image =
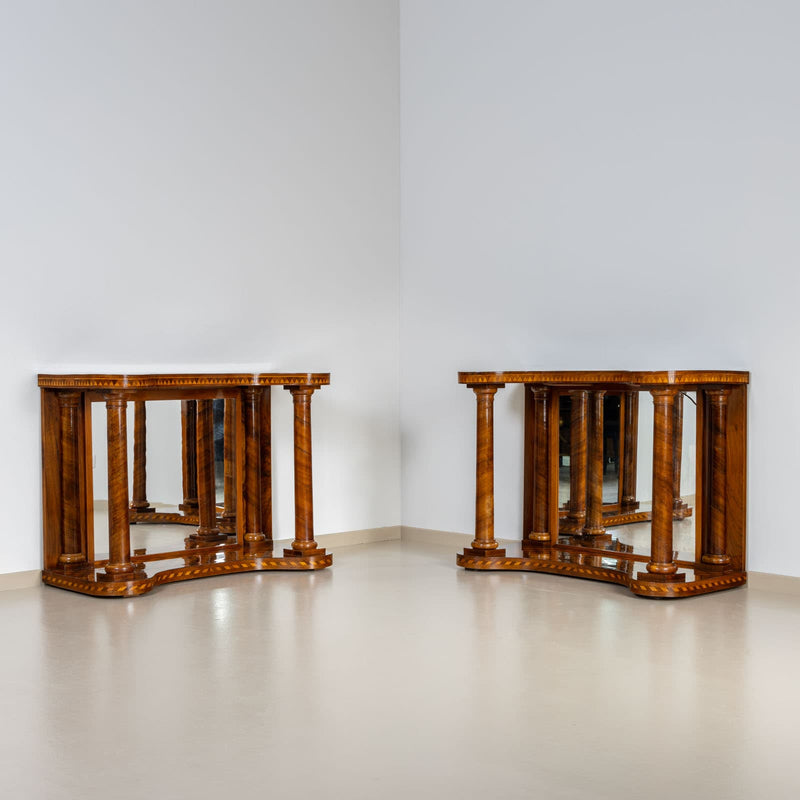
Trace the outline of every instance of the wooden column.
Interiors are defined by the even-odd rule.
[[[532,528],[527,537],[530,542],[537,543],[550,542],[551,536],[549,529],[549,425],[548,388],[539,386],[530,386],[529,390],[533,401],[533,424],[531,433],[533,438],[533,491]],[[492,516],[493,514],[493,470],[492,472]],[[493,468],[493,452],[491,458]]]
[[[130,510],[139,513],[151,512],[155,509],[148,504],[146,486],[146,405],[144,401],[134,401],[134,458],[133,481],[133,497],[130,503]]]
[[[708,450],[709,470],[708,510],[707,514],[708,528],[704,541],[702,561],[707,564],[722,566],[731,563],[731,558],[727,551],[727,527],[726,510],[727,488],[727,450],[728,402],[730,388],[706,390],[709,425]]]
[[[580,533],[584,527],[586,519],[587,473],[587,412],[588,392],[583,389],[569,392],[570,402],[570,497],[567,518],[569,530]]]
[[[186,400],[181,402],[182,449],[183,502],[179,507],[182,511],[196,512],[198,507],[197,478],[197,456],[196,452],[197,434],[197,400]]]
[[[72,567],[86,564],[86,555],[82,546],[80,500],[81,493],[79,416],[82,395],[78,392],[58,392],[58,399],[60,422],[60,439],[61,521],[61,550],[58,560],[59,565]]]
[[[236,518],[236,500],[237,496],[236,473],[235,427],[236,423],[235,405],[236,401],[232,398],[225,398],[224,403],[224,422],[223,426],[224,444],[224,502],[223,519],[227,522],[233,523]]]
[[[673,437],[674,409],[677,391],[673,386],[669,388],[651,390],[654,402],[653,467],[651,546],[650,560],[646,566],[647,573],[639,573],[639,578],[646,580],[668,579],[672,581],[685,579],[685,574],[677,574],[677,566],[673,557],[673,466],[672,462],[674,435]]]
[[[271,546],[273,539],[272,481],[271,468],[271,387],[265,386],[262,390],[260,437],[260,484],[261,530],[267,543]]]
[[[262,470],[261,466],[262,408],[263,390],[257,386],[247,386],[242,391],[242,408],[244,427],[244,484],[243,491],[244,541],[251,545],[263,543],[265,539],[262,526],[261,496],[262,498],[261,481]]]
[[[605,390],[591,390],[589,394],[589,404],[587,452],[587,508],[586,523],[582,531],[583,536],[596,536],[605,534],[606,530],[603,524],[603,456],[604,400]]]
[[[109,531],[109,559],[105,568],[106,580],[122,581],[132,579],[137,568],[131,561],[128,490],[127,443],[127,402],[122,394],[113,393],[106,396],[107,428],[108,495]]]
[[[314,539],[313,518],[312,461],[311,416],[310,417],[311,399],[314,390],[314,386],[288,386],[293,399],[294,415],[294,483],[295,505],[295,538],[290,549],[285,550],[286,555],[306,555],[321,551]]]
[[[197,400],[197,439],[196,449],[199,526],[189,538],[194,542],[213,543],[227,540],[226,535],[221,532],[217,524],[216,511],[216,494],[214,458],[213,400]]]
[[[681,498],[681,475],[683,420],[683,394],[679,392],[676,397],[674,410],[673,435],[673,517],[677,519],[686,518],[691,513],[688,506]]]
[[[626,391],[623,397],[624,407],[622,464],[623,466],[621,496],[621,512],[631,512],[640,506],[636,498],[637,464],[638,446],[638,427],[639,393],[635,391]]]
[[[504,552],[499,549],[494,537],[494,480],[493,457],[493,401],[499,385],[475,385],[471,387],[475,391],[477,402],[476,458],[476,496],[475,537],[472,543],[472,550],[489,555],[499,555]]]

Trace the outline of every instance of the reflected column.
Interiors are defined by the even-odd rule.
[[[587,475],[587,414],[588,392],[583,389],[569,392],[570,400],[570,495],[568,513],[566,518],[568,522],[567,530],[581,533],[584,527],[586,519]]]
[[[582,531],[583,536],[597,536],[605,534],[606,530],[603,524],[603,453],[604,405],[605,390],[591,390],[589,394],[588,434],[587,447],[587,510],[586,523]]]
[[[130,510],[137,513],[153,512],[155,508],[151,507],[147,499],[146,482],[146,405],[144,401],[134,401],[134,459],[133,482],[133,497],[130,504]]]
[[[224,462],[223,466],[224,480],[223,521],[231,525],[235,524],[236,516],[236,498],[237,494],[236,483],[236,457],[235,453],[236,439],[235,429],[236,419],[236,401],[232,398],[225,398],[224,403],[224,421],[223,426],[224,448]]]
[[[190,513],[196,512],[198,507],[197,490],[197,460],[196,453],[197,431],[197,400],[183,400],[181,405],[182,455],[183,501],[178,508]]]
[[[623,462],[623,468],[621,498],[621,511],[625,513],[634,511],[640,506],[636,498],[637,478],[638,443],[638,429],[639,395],[638,391],[628,391],[624,393],[623,450],[622,458]]]
[[[196,447],[199,526],[189,538],[195,543],[214,543],[226,541],[227,537],[218,527],[216,513],[216,491],[214,457],[213,400],[197,400],[197,443]]]
[[[689,506],[682,501],[681,492],[682,437],[683,433],[683,394],[679,392],[676,397],[675,401],[673,425],[673,515],[674,519],[683,519],[689,516],[691,512]]]

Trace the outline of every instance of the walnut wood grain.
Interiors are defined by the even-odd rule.
[[[134,401],[134,453],[133,476],[133,494],[130,505],[131,511],[139,513],[147,513],[155,510],[150,506],[147,497],[146,460],[146,403],[142,401]]]
[[[677,393],[675,401],[673,427],[673,519],[683,519],[691,515],[691,509],[683,500],[681,494],[682,439],[683,435],[683,421],[684,399],[682,393]]]
[[[709,491],[708,528],[706,541],[707,545],[702,557],[702,562],[713,565],[728,565],[732,559],[727,552],[727,524],[726,520],[727,498],[727,407],[730,390],[725,388],[715,388],[706,392],[709,426],[708,445],[709,469]]]
[[[262,390],[260,433],[260,488],[261,530],[267,543],[271,546],[273,539],[272,471],[271,430],[271,387],[267,386]]]
[[[106,404],[107,426],[109,535],[109,559],[105,567],[105,579],[117,581],[133,579],[136,569],[131,559],[129,519],[127,453],[127,402],[121,393],[112,393],[107,396]]]
[[[588,402],[587,467],[587,501],[586,522],[582,532],[583,536],[599,536],[607,533],[603,520],[603,473],[604,451],[603,443],[604,421],[604,390],[592,390],[589,394]]]
[[[628,391],[623,394],[623,444],[621,456],[622,460],[622,480],[620,502],[622,512],[632,512],[640,506],[636,498],[637,484],[639,396],[638,391]]]
[[[494,538],[494,491],[493,400],[499,386],[493,385],[474,387],[477,403],[476,454],[476,496],[475,519],[475,536],[471,548],[482,551],[489,551],[497,549],[498,545]]]
[[[586,520],[587,474],[588,394],[587,390],[577,390],[569,392],[570,404],[570,498],[566,517],[572,530],[581,531],[584,527]]]
[[[112,374],[66,374],[62,375],[42,374],[38,375],[38,384],[40,388],[58,388],[107,390],[112,389],[162,389],[233,388],[248,386],[268,386],[275,385],[298,386],[321,386],[329,384],[331,376],[327,373],[245,373],[223,374],[196,374],[178,373],[172,374],[130,375]]]
[[[64,565],[77,565],[86,562],[86,556],[82,546],[81,525],[81,505],[80,498],[81,486],[80,463],[80,418],[81,398],[79,392],[58,392],[58,400],[60,415],[61,493],[61,551],[57,560]]]
[[[224,456],[223,472],[224,478],[223,511],[222,517],[226,522],[233,523],[236,518],[237,499],[236,480],[236,446],[235,442],[236,430],[236,400],[227,397],[224,401],[223,445],[224,449]]]
[[[687,386],[697,387],[708,384],[745,384],[749,382],[749,373],[744,371],[548,371],[502,371],[498,372],[458,372],[459,383],[468,385],[522,383],[544,384],[556,387],[568,387],[576,385],[587,385],[608,386],[616,384],[632,388],[636,386],[643,388],[656,387],[660,385]]]
[[[249,545],[259,545],[264,542],[265,536],[262,530],[261,495],[261,435],[263,391],[259,387],[249,386],[242,390],[242,403],[244,422],[244,440],[245,478],[243,490],[244,514],[244,541]]]
[[[197,468],[197,400],[181,400],[182,450],[182,470],[183,502],[179,505],[180,509],[189,513],[196,512],[198,507]]]
[[[528,388],[533,398],[533,499],[532,528],[527,537],[533,543],[549,542],[551,537],[549,529],[549,427],[550,422],[549,391],[546,387],[532,386]]]
[[[312,472],[311,409],[311,397],[314,390],[314,386],[287,386],[292,395],[294,414],[294,483],[295,505],[295,538],[290,549],[283,551],[286,556],[299,556],[320,551],[314,537]]]
[[[651,556],[646,568],[648,574],[646,578],[640,572],[640,579],[656,580],[663,576],[674,576],[678,569],[673,557],[673,480],[672,459],[674,440],[673,429],[677,389],[672,387],[651,391],[654,404],[653,463],[653,490],[651,536]]]
[[[217,522],[216,489],[215,479],[213,405],[213,400],[198,400],[197,405],[197,443],[196,447],[198,504],[199,526],[190,537],[194,542],[226,542],[227,536],[221,532]]]

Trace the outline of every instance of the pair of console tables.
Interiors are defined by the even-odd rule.
[[[649,372],[576,371],[572,372],[460,372],[459,382],[473,389],[477,398],[476,513],[474,542],[457,557],[457,564],[472,570],[515,570],[544,572],[607,581],[627,586],[638,596],[677,598],[733,588],[746,582],[745,562],[746,434],[746,391],[750,373],[713,371]],[[636,498],[623,490],[619,509],[603,510],[603,399],[612,392],[628,399],[628,435],[635,427],[629,412],[638,406],[640,393],[651,396],[654,405],[652,510],[647,514],[637,510]],[[494,532],[493,403],[499,388],[516,382],[525,386],[523,527],[520,553],[513,556],[498,546]],[[695,537],[693,558],[680,560],[673,546],[673,520],[687,518],[692,511],[680,497],[680,434],[683,416],[683,394],[692,392],[696,398],[696,462]],[[569,398],[571,409],[571,494],[567,509],[559,508],[559,410],[562,397]],[[614,535],[610,527],[651,518],[650,546],[637,552]],[[629,472],[627,486],[636,485]]]
[[[317,570],[331,565],[332,557],[314,541],[313,520],[311,426],[310,407],[312,392],[329,383],[329,374],[258,374],[40,375],[43,459],[43,581],[53,586],[98,596],[127,596],[143,594],[158,584],[227,573],[266,570]],[[145,401],[182,400],[184,501],[178,514],[160,514],[147,503],[145,476]],[[271,386],[282,386],[292,393],[294,409],[294,459],[295,539],[282,555],[273,554],[271,463]],[[107,413],[109,558],[96,561],[94,546],[91,415],[92,403],[104,403]],[[181,546],[162,553],[131,552],[130,522],[178,523],[194,527]],[[216,501],[213,441],[213,400],[225,400],[225,503],[220,517]],[[127,402],[135,402],[134,471],[133,500],[129,502]]]

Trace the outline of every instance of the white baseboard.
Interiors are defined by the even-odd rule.
[[[469,547],[475,535],[471,534],[419,528],[407,526],[402,526],[402,540],[405,541],[437,544],[450,546],[458,548]],[[518,542],[518,540],[513,540],[497,538],[498,543],[511,543]]]
[[[23,571],[0,574],[0,591],[30,588],[37,585],[41,582],[41,570],[29,570]]]
[[[320,546],[329,549],[393,540],[399,540],[401,536],[401,526],[390,526],[386,527],[315,535],[316,540]],[[41,581],[41,570],[36,570],[23,571],[0,574],[0,591],[29,588],[39,585]],[[275,540],[275,550],[290,546],[291,540]]]
[[[761,591],[786,594],[800,595],[800,577],[775,574],[771,573],[755,572],[748,572],[748,585],[752,588]]]

